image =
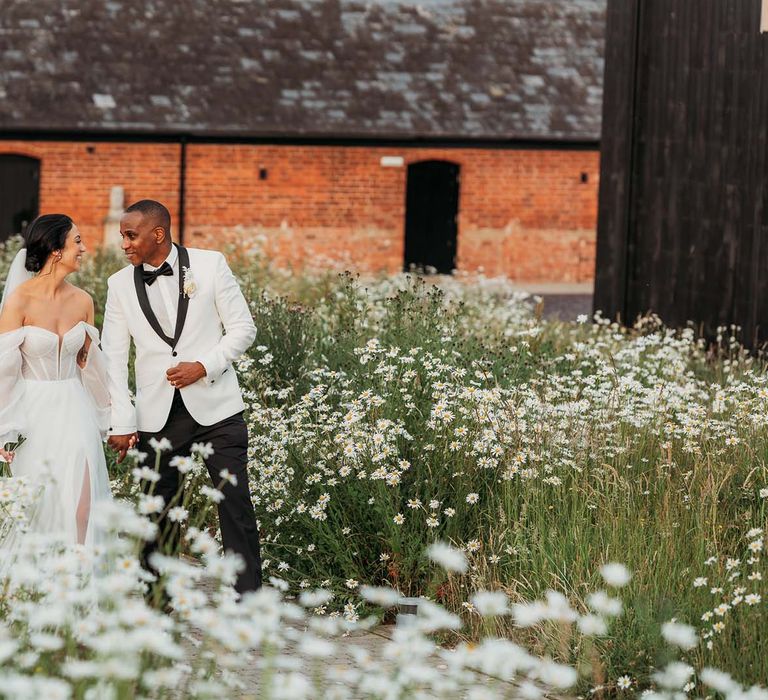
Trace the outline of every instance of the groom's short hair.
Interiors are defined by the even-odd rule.
[[[163,227],[167,234],[170,236],[171,230],[171,216],[169,210],[162,204],[154,200],[147,199],[143,199],[132,204],[124,210],[126,213],[135,212],[139,212],[152,221],[154,225]]]

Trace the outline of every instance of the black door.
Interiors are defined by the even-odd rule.
[[[27,224],[31,222],[38,214],[39,202],[39,160],[33,158],[17,155],[0,155],[0,241],[5,240],[12,235],[23,231]]]
[[[412,164],[408,167],[407,182],[404,270],[408,271],[414,267],[423,270],[434,268],[438,273],[449,274],[455,269],[457,234],[457,220],[459,200],[459,178],[460,166],[454,163],[441,161],[425,161]]]

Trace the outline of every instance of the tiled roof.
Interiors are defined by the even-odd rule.
[[[121,0],[3,0],[0,15],[0,130],[95,131],[242,136],[390,137],[592,140],[599,139],[602,88],[605,0]]]

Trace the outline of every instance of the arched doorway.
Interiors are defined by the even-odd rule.
[[[22,232],[26,226],[38,215],[39,205],[39,177],[40,161],[34,158],[18,155],[0,155],[0,241],[6,240],[12,235]]]
[[[414,163],[408,166],[407,181],[404,270],[409,271],[413,266],[420,269],[433,268],[439,273],[450,274],[455,267],[457,242],[460,165],[451,162],[431,160]]]

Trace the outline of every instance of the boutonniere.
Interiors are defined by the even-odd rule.
[[[184,296],[190,299],[194,297],[197,292],[197,285],[192,272],[190,268],[183,267],[183,292]]]

